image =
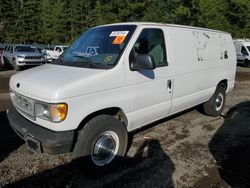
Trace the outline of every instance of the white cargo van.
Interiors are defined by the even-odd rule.
[[[122,23],[96,27],[88,30],[56,60],[49,64],[21,72],[13,76],[10,81],[10,93],[13,105],[9,108],[8,113],[9,122],[18,135],[25,140],[29,149],[36,152],[59,153],[73,151],[73,157],[78,160],[85,171],[91,172],[95,171],[102,172],[116,164],[119,158],[126,154],[128,143],[128,133],[150,123],[202,103],[205,113],[212,116],[219,116],[224,107],[227,92],[231,91],[235,85],[236,57],[234,43],[229,33],[200,28],[177,25],[149,23]]]
[[[238,63],[243,65],[245,67],[249,67],[250,65],[250,41],[237,41],[237,40],[233,43],[235,43],[236,52],[237,56],[237,61]]]

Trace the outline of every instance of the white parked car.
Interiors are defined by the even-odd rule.
[[[22,67],[29,65],[34,65],[32,66],[40,65],[45,63],[45,57],[41,54],[40,54],[38,50],[33,47],[29,45],[25,45],[21,44],[19,45],[10,45],[6,46],[4,53],[4,62],[5,64],[9,64],[14,67],[15,70],[19,70],[21,66]]]
[[[58,58],[65,50],[68,46],[62,46],[58,45],[56,46],[52,49],[46,49],[45,52],[47,56],[47,61],[51,61],[57,59],[58,59]]]
[[[104,172],[116,164],[119,158],[125,156],[128,145],[128,133],[153,122],[197,105],[202,104],[207,115],[216,116],[220,115],[224,107],[227,93],[234,88],[236,68],[236,54],[234,44],[230,34],[224,32],[187,26],[151,23],[121,23],[101,26],[89,29],[57,60],[43,66],[21,72],[11,77],[10,84],[10,93],[13,105],[9,108],[8,113],[9,122],[18,135],[25,140],[29,149],[36,152],[59,153],[73,151],[73,157],[79,162],[84,171],[97,173]]]
[[[238,63],[243,65],[245,67],[249,67],[250,65],[250,41],[236,41],[234,42],[235,44],[236,51],[237,57],[237,61]]]

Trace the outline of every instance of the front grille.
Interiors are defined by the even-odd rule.
[[[42,56],[25,56],[25,59],[42,59]]]
[[[26,97],[17,93],[11,91],[11,99],[15,107],[24,114],[28,116],[33,119],[34,117],[34,100]]]

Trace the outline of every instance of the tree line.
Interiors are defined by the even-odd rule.
[[[234,38],[250,38],[250,0],[94,0],[11,0],[0,0],[0,42],[11,43],[32,43],[55,44],[70,43],[74,40],[83,32],[89,28],[98,25],[110,23],[123,22],[144,21],[153,22],[170,23],[203,27],[231,32]]]

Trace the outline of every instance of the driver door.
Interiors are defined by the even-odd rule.
[[[172,82],[170,66],[167,60],[167,54],[166,45],[165,34],[164,30],[160,27],[153,28],[142,28],[137,38],[133,43],[133,45],[130,49],[128,58],[125,59],[127,68],[126,76],[127,84],[130,85],[131,97],[133,102],[131,105],[131,111],[129,114],[130,121],[131,123],[128,128],[131,130],[136,128],[167,116],[169,112],[171,107],[172,89]],[[153,59],[155,63],[156,68],[153,70],[149,70],[131,71],[130,64],[135,61],[137,54],[146,54],[150,55]]]

